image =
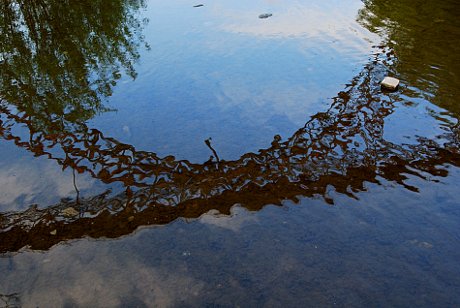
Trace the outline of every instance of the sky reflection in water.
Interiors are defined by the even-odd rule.
[[[152,49],[142,54],[137,70],[138,76],[135,81],[128,80],[117,88],[109,103],[117,112],[104,114],[94,120],[94,125],[119,140],[143,149],[155,151],[161,156],[170,155],[196,162],[203,162],[209,158],[210,152],[202,142],[211,136],[222,158],[232,160],[248,152],[254,152],[268,145],[276,133],[287,138],[306,122],[308,115],[326,108],[330,100],[359,69],[368,59],[372,43],[377,38],[359,26],[355,20],[359,2],[349,1],[340,5],[345,10],[339,15],[329,10],[334,5],[319,2],[314,5],[297,2],[287,4],[258,1],[249,3],[216,1],[199,8],[193,8],[185,1],[164,2],[154,1],[149,3],[149,10],[145,15],[150,19],[144,34]],[[261,11],[268,10],[275,15],[265,21],[257,18]]]

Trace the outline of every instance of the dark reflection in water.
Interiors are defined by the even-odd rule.
[[[378,84],[393,59],[392,50],[383,50],[351,83],[346,91],[339,93],[328,111],[317,114],[290,138],[284,142],[275,136],[272,146],[256,154],[252,153],[245,154],[237,161],[218,161],[212,158],[204,164],[193,164],[186,161],[177,161],[172,157],[159,158],[155,153],[141,151],[103,135],[100,131],[81,125],[74,131],[64,131],[52,135],[34,131],[30,124],[30,116],[24,113],[12,113],[6,105],[2,107],[3,118],[1,136],[32,152],[37,156],[46,156],[66,168],[70,167],[80,173],[86,172],[106,183],[121,182],[127,188],[124,193],[112,196],[108,193],[89,198],[66,201],[42,210],[33,207],[25,212],[3,213],[1,224],[3,231],[0,235],[2,252],[15,251],[27,245],[34,249],[46,249],[61,241],[85,236],[96,237],[118,237],[129,233],[142,225],[166,224],[180,217],[195,218],[213,209],[227,215],[234,204],[239,204],[250,210],[258,210],[267,204],[279,204],[283,200],[296,200],[297,196],[310,196],[321,195],[329,203],[334,203],[328,192],[332,188],[355,199],[355,193],[364,190],[364,182],[379,183],[379,178],[394,181],[410,190],[417,191],[417,187],[405,184],[406,174],[412,174],[428,180],[431,176],[448,176],[447,164],[460,166],[458,125],[445,125],[445,132],[432,140],[420,137],[415,144],[395,144],[383,138],[385,118],[391,114],[396,104],[402,102],[397,94],[382,93]],[[12,133],[14,125],[24,124],[30,128],[30,138],[24,140]]]

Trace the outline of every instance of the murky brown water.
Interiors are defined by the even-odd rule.
[[[455,1],[434,2],[402,1],[392,5],[383,1],[277,2],[240,3],[220,1],[197,7],[181,0],[168,3],[133,1],[22,4],[11,1],[2,2],[1,38],[0,173],[0,306],[253,306],[382,305],[453,306],[460,304],[460,219],[457,184],[460,178],[459,109],[457,99],[460,68],[455,56],[459,50],[460,24],[457,17],[460,7]],[[378,83],[388,74],[402,80],[395,93],[382,91]],[[263,12],[274,13],[269,19],[257,18]]]

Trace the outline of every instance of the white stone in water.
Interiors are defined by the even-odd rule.
[[[399,80],[395,78],[386,76],[381,83],[381,85],[382,87],[390,90],[394,90],[398,87],[399,83]]]

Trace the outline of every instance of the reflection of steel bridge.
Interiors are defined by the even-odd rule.
[[[121,143],[83,125],[76,125],[74,131],[58,131],[53,134],[35,131],[32,120],[34,115],[12,112],[5,106],[1,106],[0,136],[32,152],[37,156],[44,156],[56,161],[65,168],[69,167],[80,173],[86,172],[106,183],[120,182],[126,187],[126,191],[115,196],[105,193],[94,197],[62,202],[44,209],[31,208],[26,211],[0,214],[0,252],[16,251],[27,245],[34,249],[47,249],[60,241],[88,236],[93,237],[118,237],[132,232],[141,225],[166,224],[178,218],[196,218],[212,209],[228,214],[232,205],[239,204],[250,210],[258,210],[267,204],[279,204],[284,200],[296,200],[298,196],[323,196],[327,202],[334,203],[328,192],[331,188],[340,193],[356,198],[355,193],[365,190],[365,182],[379,183],[379,178],[396,182],[410,190],[418,190],[404,182],[408,173],[425,179],[427,174],[446,177],[445,163],[460,166],[458,133],[454,127],[438,138],[445,141],[442,147],[432,140],[419,138],[416,145],[398,145],[387,141],[383,138],[385,118],[393,112],[394,102],[401,99],[396,95],[383,95],[377,84],[385,67],[377,57],[355,78],[344,92],[340,92],[327,112],[316,114],[288,140],[282,141],[276,135],[270,148],[246,154],[236,161],[209,161],[203,164],[196,164],[185,161],[178,161],[172,156],[160,158],[154,153],[136,150],[133,146]],[[27,141],[13,134],[15,124],[29,128],[30,137]]]

